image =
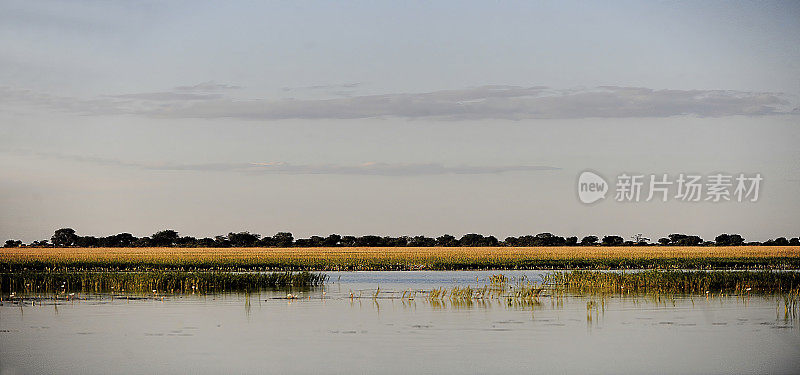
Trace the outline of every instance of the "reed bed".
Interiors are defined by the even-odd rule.
[[[442,287],[427,290],[405,291],[399,296],[397,292],[376,290],[370,298],[414,300],[417,295],[433,306],[445,307],[448,300],[453,307],[487,306],[492,303],[500,303],[512,307],[526,308],[540,306],[542,298],[549,298],[553,307],[563,305],[564,299],[570,297],[588,297],[586,306],[587,320],[591,322],[592,316],[605,311],[606,299],[622,295],[636,299],[641,297],[657,305],[675,305],[680,295],[689,298],[734,297],[748,299],[753,295],[775,300],[777,311],[787,319],[795,319],[800,312],[800,272],[788,271],[693,271],[657,270],[630,272],[577,271],[555,272],[543,276],[541,282],[534,282],[524,277],[512,279],[502,274],[491,275],[484,286],[455,286],[449,289]],[[365,298],[360,291],[349,295],[351,299]],[[378,293],[385,293],[381,298]]]
[[[76,270],[235,270],[420,270],[527,269],[800,269],[800,246],[676,247],[647,246],[643,247],[427,247],[420,248],[406,247],[379,248],[375,247],[275,248],[0,248],[0,271],[69,269]]]
[[[169,271],[134,272],[74,272],[58,271],[52,272],[20,271],[22,272],[0,273],[0,290],[4,294],[16,293],[23,294],[53,294],[78,292],[83,293],[202,293],[237,292],[286,287],[308,288],[322,285],[328,276],[323,274],[304,272],[240,273],[220,272],[191,272]]]
[[[800,272],[758,271],[691,271],[657,270],[630,272],[575,271],[555,272],[542,276],[541,282],[534,282],[524,277],[513,280],[501,274],[491,275],[486,285],[476,287],[466,286],[456,286],[449,289],[441,287],[417,292],[427,300],[442,300],[449,299],[453,301],[491,299],[512,299],[520,301],[536,301],[543,295],[562,297],[566,295],[621,294],[628,294],[644,296],[693,295],[705,296],[709,293],[730,295],[740,294],[780,295],[787,298],[787,306],[792,309],[798,309],[797,301],[800,294]],[[402,298],[411,297],[411,292],[403,292]]]
[[[474,287],[470,286],[455,286],[449,289],[444,287],[434,288],[427,290],[411,290],[403,291],[401,295],[395,291],[382,291],[379,286],[374,292],[370,291],[366,297],[363,290],[354,292],[350,290],[350,299],[360,299],[364,298],[379,299],[387,299],[416,300],[417,296],[435,306],[444,307],[447,300],[452,306],[469,307],[476,303],[485,305],[493,301],[500,301],[506,303],[510,306],[530,306],[539,304],[539,297],[543,289],[540,285],[531,283],[528,279],[523,278],[519,279],[512,285],[509,278],[501,274],[496,274],[489,277],[489,284]],[[379,296],[380,292],[384,294]]]
[[[789,293],[800,287],[800,272],[752,271],[686,271],[664,270],[650,270],[638,272],[613,272],[585,271],[553,272],[543,276],[542,284],[550,288],[561,288],[569,292],[584,293],[632,293],[683,294],[726,293]]]

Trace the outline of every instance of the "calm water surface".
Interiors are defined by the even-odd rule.
[[[658,302],[648,298],[614,297],[587,312],[587,302],[602,302],[598,297],[572,296],[559,300],[545,296],[537,306],[511,306],[496,300],[485,303],[454,304],[447,299],[437,304],[418,297],[415,301],[388,298],[391,291],[418,290],[459,285],[484,285],[492,272],[469,271],[449,272],[354,272],[332,273],[325,288],[291,292],[307,298],[283,300],[288,291],[265,291],[249,294],[145,296],[142,300],[108,296],[79,296],[79,300],[27,302],[23,306],[5,300],[0,307],[0,374],[73,373],[432,373],[797,373],[800,368],[800,330],[796,321],[784,318],[774,297],[679,297]],[[539,271],[503,272],[510,277],[527,276],[538,281]],[[371,296],[379,285],[381,292],[375,300]]]

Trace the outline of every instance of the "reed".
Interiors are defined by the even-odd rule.
[[[781,293],[790,292],[800,286],[800,272],[760,271],[700,271],[651,270],[638,272],[614,272],[584,271],[554,272],[543,276],[542,281],[544,285],[553,288],[562,288],[568,291],[580,293],[591,293],[595,292],[612,293],[702,294],[709,293]]]
[[[134,272],[68,272],[62,271],[48,272],[23,271],[19,272],[0,273],[0,292],[5,293],[35,293],[52,294],[76,292],[89,293],[125,292],[136,293],[210,293],[246,291],[286,287],[308,288],[322,285],[327,278],[324,274],[305,272],[241,273],[219,272],[191,272],[169,271]]]

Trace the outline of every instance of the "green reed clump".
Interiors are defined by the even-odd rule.
[[[543,283],[555,287],[563,287],[568,290],[580,292],[606,292],[659,293],[663,294],[680,293],[733,292],[737,293],[756,292],[787,292],[800,285],[800,272],[745,271],[662,271],[651,270],[639,272],[614,272],[582,271],[556,272],[543,276]]]
[[[475,291],[470,286],[462,287],[457,286],[452,288],[450,292],[450,296],[451,300],[471,300],[476,297]]]
[[[161,293],[173,293],[246,291],[282,287],[297,287],[302,288],[322,285],[327,278],[324,274],[305,272],[294,273],[290,272],[255,273],[157,271],[145,272],[64,272],[60,271],[50,272],[20,271],[22,272],[0,273],[0,292],[5,293],[26,293],[115,292],[150,293],[154,291]]]
[[[442,299],[447,295],[448,291],[443,287],[441,288],[435,288],[429,291],[427,294],[426,298],[430,301],[438,301]]]
[[[501,287],[508,283],[509,281],[508,277],[502,274],[494,274],[489,276],[489,281],[492,286],[497,287]]]

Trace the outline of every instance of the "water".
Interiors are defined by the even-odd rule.
[[[510,306],[499,300],[468,305],[450,302],[432,303],[418,296],[415,301],[383,298],[392,295],[386,291],[419,290],[445,286],[485,284],[490,271],[422,272],[332,272],[327,287],[308,291],[289,291],[302,297],[294,300],[281,299],[288,291],[264,291],[257,294],[150,296],[144,299],[128,299],[105,296],[79,296],[80,300],[26,302],[23,307],[5,300],[0,307],[0,374],[74,373],[428,373],[796,373],[800,367],[800,329],[794,319],[785,319],[773,297],[678,297],[657,302],[647,298],[607,298],[572,296],[559,300],[543,297],[539,306]],[[537,279],[541,271],[506,272],[507,276]],[[374,300],[372,294],[378,285],[383,292]],[[590,300],[598,304],[587,312]]]

